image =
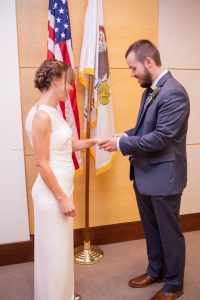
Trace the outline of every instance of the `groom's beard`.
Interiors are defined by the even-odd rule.
[[[145,68],[147,67],[144,67],[144,75],[140,78],[142,82],[141,81],[140,85],[142,88],[146,88],[150,87],[153,81],[152,80],[152,76],[150,72]]]

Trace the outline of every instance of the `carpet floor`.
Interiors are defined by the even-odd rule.
[[[136,240],[127,242],[105,245],[101,246],[104,252],[104,258],[99,264],[85,266],[75,264],[75,289],[77,293],[81,294],[83,300],[149,300],[158,290],[162,288],[163,283],[156,283],[146,288],[138,289],[129,287],[127,283],[132,278],[145,272],[147,261],[145,240]],[[33,300],[33,275],[34,267],[32,262],[27,263],[5,266],[0,267],[0,300]],[[200,300],[200,231],[193,232],[185,233],[187,251],[186,252],[186,261],[184,295],[179,299],[184,300]]]

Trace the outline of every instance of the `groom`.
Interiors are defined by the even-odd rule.
[[[125,56],[128,65],[131,71],[131,76],[136,78],[141,87],[145,88],[142,98],[136,126],[124,133],[115,134],[112,138],[99,142],[100,148],[110,152],[119,150],[124,155],[129,155],[130,163],[130,178],[133,182],[135,192],[138,206],[147,244],[148,266],[145,273],[129,281],[130,286],[136,288],[142,288],[150,285],[156,282],[165,281],[163,288],[152,297],[151,300],[173,300],[179,297],[183,294],[184,269],[185,263],[185,244],[184,237],[181,231],[179,219],[179,214],[182,192],[186,185],[187,177],[186,146],[186,136],[188,124],[189,110],[189,99],[187,93],[184,88],[172,75],[168,70],[162,68],[159,51],[149,40],[138,40],[129,47]]]

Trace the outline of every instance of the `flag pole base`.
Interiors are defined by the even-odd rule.
[[[86,242],[84,240],[84,245],[79,246],[75,248],[74,253],[74,259],[75,263],[84,265],[88,265],[95,264],[99,262],[103,259],[104,254],[101,248],[90,244],[90,241]]]

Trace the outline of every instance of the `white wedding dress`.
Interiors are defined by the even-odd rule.
[[[32,189],[32,195],[34,206],[35,237],[34,240],[34,300],[74,300],[74,274],[73,251],[73,218],[64,216],[61,212],[57,201],[52,193],[46,185],[39,174]],[[32,143],[32,123],[35,113],[38,109],[46,112],[49,116],[51,120],[52,130],[50,140],[50,151],[49,164],[60,186],[69,198],[72,199],[74,174],[74,167],[72,157],[72,147],[71,143],[72,131],[58,110],[52,107],[45,105],[35,105],[29,112],[26,121],[26,129],[31,145]]]

